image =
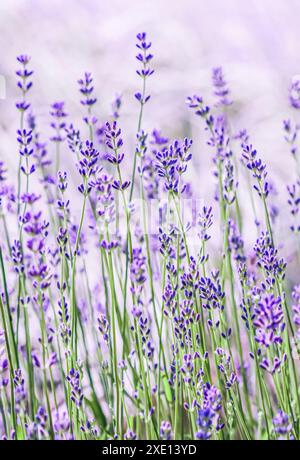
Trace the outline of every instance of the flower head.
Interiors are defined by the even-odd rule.
[[[66,127],[65,118],[67,117],[67,113],[65,111],[64,107],[65,103],[61,101],[62,102],[56,102],[51,105],[51,107],[50,114],[52,118],[51,127],[53,128],[54,132],[53,136],[50,139],[55,142],[61,142],[65,139],[62,135],[62,133]]]
[[[292,80],[289,92],[289,98],[291,106],[296,109],[300,109],[300,76],[298,75],[297,75],[293,77]]]
[[[258,343],[268,348],[272,344],[282,344],[282,339],[281,334],[285,327],[284,318],[280,297],[275,298],[272,294],[265,294],[254,309],[255,315],[253,323],[256,330],[255,339]]]
[[[137,43],[136,45],[139,50],[138,55],[137,53],[136,58],[141,64],[141,68],[136,71],[137,73],[144,81],[155,72],[151,67],[150,63],[153,58],[153,56],[149,51],[151,47],[152,43],[147,41],[146,33],[144,32],[137,35]],[[143,92],[135,92],[135,98],[139,101],[142,106],[150,99],[150,95],[146,95],[144,89]]]
[[[212,69],[212,79],[214,90],[214,95],[216,96],[217,100],[217,106],[228,106],[232,104],[232,102],[229,97],[228,98],[230,92],[227,86],[227,84],[224,78],[222,67],[217,67]]]
[[[30,79],[34,71],[28,69],[27,66],[30,61],[30,57],[27,55],[19,55],[17,58],[17,62],[21,64],[21,68],[16,71],[16,74],[19,78],[16,85],[20,88],[22,95],[22,100],[16,103],[16,107],[20,112],[24,112],[28,110],[31,105],[26,101],[26,97],[27,93],[31,88],[33,83]]]
[[[279,435],[279,439],[283,439],[292,432],[292,425],[289,420],[289,415],[282,411],[283,410],[278,410],[277,414],[276,415],[273,419],[274,430],[277,435]]]

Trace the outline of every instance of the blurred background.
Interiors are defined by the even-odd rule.
[[[152,97],[145,111],[143,127],[148,130],[158,128],[170,138],[190,134],[195,140],[193,151],[193,167],[190,172],[199,196],[205,196],[213,190],[213,177],[207,172],[211,166],[210,153],[201,121],[190,112],[185,103],[186,96],[197,93],[209,103],[213,103],[211,84],[211,68],[222,65],[234,102],[230,109],[233,131],[245,128],[249,131],[250,138],[267,164],[281,196],[278,202],[286,203],[285,184],[294,180],[294,163],[283,139],[282,120],[290,117],[296,121],[298,113],[289,107],[288,94],[291,78],[300,72],[300,2],[296,0],[209,0],[87,0],[83,1],[75,0],[1,0],[0,5],[1,51],[0,74],[6,78],[6,97],[0,100],[0,129],[1,135],[0,154],[14,171],[17,163],[15,134],[18,124],[18,115],[14,105],[18,95],[15,73],[17,67],[15,56],[21,53],[32,55],[31,66],[34,71],[34,85],[30,93],[33,109],[44,138],[49,137],[49,105],[58,100],[64,100],[71,120],[84,130],[77,80],[87,71],[92,72],[98,101],[95,112],[100,122],[104,122],[111,113],[110,103],[117,92],[123,97],[120,122],[126,138],[127,161],[133,153],[138,112],[138,105],[133,96],[134,92],[140,89],[140,81],[134,70],[137,68],[135,38],[137,32],[146,31],[153,44],[155,74],[148,81],[148,91]],[[65,146],[65,165],[72,161],[70,153]]]

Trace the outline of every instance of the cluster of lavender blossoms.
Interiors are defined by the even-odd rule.
[[[79,79],[78,106],[82,111],[81,124],[75,126],[66,101],[53,101],[49,112],[49,136],[40,132],[39,108],[31,104],[31,93],[39,90],[34,85],[33,63],[28,55],[17,56],[16,142],[15,169],[8,169],[5,151],[0,160],[0,433],[2,439],[25,440],[151,439],[156,440],[300,439],[299,357],[300,353],[300,283],[298,278],[300,218],[300,176],[298,142],[300,95],[300,80],[293,78],[288,99],[295,118],[283,121],[284,138],[296,166],[286,187],[287,219],[285,227],[290,237],[282,236],[277,223],[283,214],[276,202],[276,188],[263,157],[254,146],[255,142],[233,116],[235,103],[221,66],[213,69],[211,95],[187,97],[186,119],[206,136],[210,157],[205,159],[206,172],[215,184],[215,194],[203,204],[203,183],[191,183],[190,174],[201,151],[189,136],[172,139],[156,127],[146,132],[144,119],[151,108],[149,89],[154,71],[152,45],[145,32],[137,36],[137,89],[133,97],[137,104],[137,128],[134,134],[124,132],[122,113],[124,101],[119,93],[114,97],[107,119],[101,119],[97,95],[101,90],[101,82],[96,83],[88,71]],[[156,205],[154,220],[149,214],[149,206]],[[133,152],[126,145],[128,136],[132,136]],[[75,174],[67,169],[73,162]],[[211,106],[204,102],[212,96]]]

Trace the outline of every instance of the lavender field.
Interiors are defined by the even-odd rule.
[[[0,165],[0,439],[7,440],[300,440],[300,156],[299,147],[300,111],[300,79],[298,51],[295,42],[300,38],[295,14],[300,9],[294,1],[287,10],[281,1],[274,2],[269,26],[260,21],[271,2],[251,2],[252,20],[236,0],[224,3],[213,0],[210,11],[204,2],[190,1],[196,12],[209,19],[203,28],[179,0],[164,32],[154,25],[158,14],[148,6],[130,6],[129,11],[117,1],[108,7],[89,0],[84,8],[77,0],[65,24],[61,21],[71,2],[58,14],[56,38],[47,33],[54,23],[53,7],[38,2],[31,21],[25,2],[14,1],[0,8],[5,50],[0,79],[1,132]],[[217,22],[220,35],[218,53],[208,38]],[[101,31],[88,26],[93,17],[102,24]],[[82,20],[81,42],[73,42],[80,32],[79,16]],[[281,35],[281,43],[275,41],[274,24]],[[157,4],[158,12],[163,16],[166,7]],[[290,20],[289,32],[284,22]]]

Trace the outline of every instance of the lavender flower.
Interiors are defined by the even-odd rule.
[[[100,315],[97,320],[98,325],[98,329],[100,333],[103,337],[104,340],[108,345],[109,341],[109,331],[110,329],[109,324],[105,315]]]
[[[136,45],[140,52],[136,55],[136,59],[142,64],[142,68],[136,71],[138,75],[142,78],[145,85],[145,80],[154,73],[154,70],[151,68],[150,63],[154,56],[148,51],[151,47],[151,42],[146,42],[147,38],[145,32],[137,34],[137,38],[138,42]],[[149,99],[150,99],[150,95],[146,96],[145,93],[145,86],[144,87],[143,93],[139,92],[135,93],[135,97],[140,103],[142,105],[146,104]]]
[[[82,142],[80,136],[80,131],[76,129],[75,128],[72,123],[69,126],[65,128],[65,130],[67,135],[67,139],[68,145],[71,151],[75,153],[80,151],[82,148]]]
[[[243,263],[247,260],[246,259],[244,252],[244,242],[241,236],[237,226],[233,219],[229,219],[228,224],[228,240],[229,248],[235,260],[239,263]]]
[[[97,162],[99,153],[94,147],[93,143],[89,141],[86,141],[85,145],[80,151],[81,156],[79,162],[78,170],[83,179],[83,183],[77,188],[82,194],[87,195],[91,192],[92,184],[89,179],[99,171],[99,167],[97,166]]]
[[[282,339],[281,334],[285,327],[284,318],[281,303],[281,297],[276,298],[271,294],[266,294],[258,303],[254,310],[255,316],[253,323],[256,329],[255,340],[260,344],[268,348],[272,344],[282,344]]]
[[[7,386],[9,382],[8,375],[9,367],[9,363],[7,358],[4,353],[5,352],[0,349],[0,391]],[[1,330],[0,333],[1,335]]]
[[[66,122],[63,120],[67,117],[67,113],[65,111],[64,107],[65,103],[63,102],[56,102],[51,105],[51,109],[50,114],[53,120],[51,123],[51,127],[52,127],[54,131],[54,135],[50,138],[51,141],[56,142],[61,142],[65,139],[64,138],[62,134],[64,131],[66,127]]]
[[[258,184],[253,186],[258,193],[260,197],[267,197],[270,191],[270,186],[266,179],[267,175],[266,166],[261,159],[257,157],[257,152],[251,145],[244,146],[242,158],[246,161],[246,166],[251,172],[253,177],[257,180]]]
[[[173,436],[171,423],[168,421],[162,421],[160,427],[160,439],[165,440],[171,440]]]
[[[24,263],[23,255],[20,241],[16,240],[15,240],[13,246],[12,244],[11,253],[12,259],[14,264],[14,268],[17,273],[23,273],[25,268]]]
[[[182,186],[180,182],[182,174],[186,172],[188,163],[192,157],[190,150],[192,145],[192,141],[186,138],[185,138],[183,142],[176,140],[168,148],[164,148],[161,152],[156,152],[156,169],[159,176],[164,180],[164,184],[167,191],[171,191],[175,193],[183,193],[185,189],[186,185]]]
[[[79,409],[82,405],[84,396],[82,391],[81,382],[81,378],[80,373],[79,371],[72,368],[66,378],[70,386],[71,392],[71,401],[75,404],[77,409]]]
[[[205,120],[206,127],[211,130],[214,123],[214,117],[211,115],[209,106],[205,105],[202,98],[196,95],[191,96],[187,97],[186,102],[189,108],[193,109],[195,113],[195,115],[199,116]]]
[[[198,227],[199,225],[200,231],[199,236],[201,240],[205,242],[209,240],[211,237],[208,233],[209,228],[213,225],[212,214],[212,207],[208,207],[204,206],[199,214]]]
[[[24,129],[25,130],[18,130],[17,132],[17,136],[18,134],[17,140],[20,146],[19,152],[21,156],[25,159],[25,166],[21,165],[21,171],[27,176],[31,175],[35,170],[35,165],[33,164],[30,166],[29,162],[29,158],[33,155],[34,150],[31,146],[32,138],[32,131],[28,131]]]
[[[297,234],[300,230],[300,222],[298,225],[297,219],[299,214],[300,196],[300,183],[299,179],[296,183],[287,186],[288,196],[289,194],[288,202],[288,206],[289,204],[291,214],[293,218],[293,223],[290,227],[291,231]]]
[[[54,416],[53,425],[56,436],[56,439],[64,439],[64,437],[68,435],[70,427],[70,421],[67,413],[64,409],[64,411],[57,411]]]
[[[39,407],[39,408],[34,421],[30,423],[25,423],[25,427],[28,441],[29,440],[33,440],[47,438],[48,434],[46,430],[47,423],[48,417],[43,407]]]
[[[224,310],[224,300],[225,294],[222,289],[219,278],[217,273],[212,273],[212,277],[200,277],[199,284],[199,288],[200,296],[203,301],[203,308],[208,309],[217,309]]]
[[[97,119],[92,113],[92,107],[96,104],[97,100],[93,93],[94,93],[93,79],[91,73],[85,71],[84,77],[78,80],[80,94],[84,97],[80,101],[83,106],[87,107],[87,115],[83,118],[84,122],[88,125],[90,132],[90,138],[93,139],[93,126],[97,123]]]
[[[7,169],[6,169],[3,161],[0,161],[0,182],[4,182],[6,179],[6,175]]]
[[[286,263],[284,259],[278,257],[278,250],[274,246],[271,239],[269,232],[261,232],[260,236],[257,240],[254,249],[257,259],[257,265],[265,271],[266,277],[266,281],[269,286],[273,286],[276,280],[283,280],[285,276]]]
[[[93,85],[93,79],[91,73],[87,72],[86,71],[83,78],[78,80],[78,81],[80,92],[84,97],[81,101],[80,101],[82,105],[91,107],[92,106],[97,102],[97,100],[93,95],[94,88]]]
[[[195,437],[198,439],[202,440],[206,440],[210,439],[212,435],[213,421],[215,414],[208,406],[207,408],[202,409],[204,408],[199,409],[198,414],[197,423],[198,427],[198,431],[195,433]]]
[[[212,79],[214,90],[214,95],[216,96],[217,100],[217,106],[228,106],[232,104],[232,102],[229,97],[228,98],[230,92],[228,88],[227,89],[227,84],[224,78],[222,67],[217,67],[212,69]]]
[[[122,105],[122,99],[121,95],[117,94],[116,94],[114,99],[113,100],[111,105],[112,111],[112,116],[115,120],[119,118],[120,114],[120,109]]]
[[[289,97],[290,103],[293,108],[298,109],[300,108],[300,80],[299,76],[294,76],[292,80],[289,92]]]
[[[14,371],[14,380],[13,378],[14,386],[14,391],[16,410],[18,414],[24,406],[25,400],[26,402],[27,397],[25,389],[25,382],[21,369],[18,369]]]
[[[106,145],[110,152],[107,157],[107,160],[112,164],[116,165],[120,165],[124,158],[124,153],[119,153],[119,151],[123,145],[123,140],[121,136],[121,129],[117,127],[117,122],[115,121],[111,124],[106,122],[106,129],[105,133],[106,139]]]
[[[225,200],[229,205],[233,203],[235,201],[236,197],[236,191],[238,186],[238,182],[236,181],[234,171],[234,167],[231,161],[228,159],[225,163],[224,167],[225,171],[224,178],[224,185],[223,196]]]
[[[146,258],[142,254],[142,248],[133,248],[133,259],[130,268],[130,276],[132,284],[132,292],[139,298],[141,294],[144,285],[147,279],[146,272],[147,274],[146,265]]]
[[[284,137],[285,141],[289,144],[291,155],[296,158],[296,157],[298,150],[297,146],[298,132],[300,128],[300,124],[293,124],[289,119],[283,121]]]
[[[21,89],[23,100],[15,104],[17,108],[22,114],[29,109],[30,105],[26,100],[27,91],[28,92],[32,86],[33,82],[29,80],[32,75],[34,71],[28,69],[27,67],[30,61],[30,57],[27,55],[18,55],[17,60],[21,65],[21,69],[17,70],[16,74],[19,78],[17,85]]]
[[[127,440],[136,440],[137,438],[136,432],[135,434],[129,427],[124,435],[124,439]]]
[[[279,439],[286,439],[286,437],[290,435],[292,430],[292,426],[290,422],[289,423],[289,418],[288,414],[287,414],[281,410],[279,410],[276,415],[273,419],[274,430],[277,435],[279,435]]]
[[[294,314],[293,319],[295,325],[297,329],[297,334],[300,339],[300,285],[296,285],[293,290],[292,292],[292,296],[293,302],[292,309]]]
[[[228,163],[228,160],[232,156],[232,152],[230,146],[230,138],[227,131],[227,125],[225,117],[222,115],[212,118],[206,119],[206,123],[211,135],[208,143],[214,150],[213,162],[217,165],[220,163],[222,164],[226,159]],[[216,171],[215,174],[218,178],[219,172],[220,171]]]

